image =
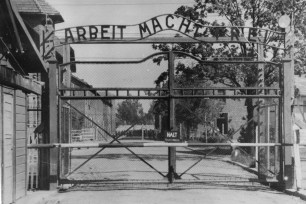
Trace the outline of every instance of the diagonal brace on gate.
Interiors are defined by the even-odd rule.
[[[231,143],[233,143],[233,141],[229,138],[234,135],[238,132],[244,127],[251,122],[258,116],[256,115],[254,115],[250,120],[246,121],[246,123],[242,125],[234,132],[229,136],[227,136],[223,134],[217,129],[214,126],[212,127],[214,131],[217,131],[222,137],[226,139]],[[263,168],[269,172],[274,175],[276,175],[276,173],[271,171],[271,170],[266,168],[266,167],[261,164],[260,163],[259,161],[255,159],[255,161],[259,166]],[[182,104],[179,104],[183,107],[200,120],[202,119],[197,116],[197,115],[186,106]],[[192,168],[197,164],[200,162],[196,162],[196,163],[186,170],[185,172],[189,171]],[[250,155],[242,148],[240,147],[236,147],[244,153]],[[207,153],[209,154],[215,151],[218,148],[214,148],[211,152]],[[259,106],[261,102],[261,101],[260,101],[257,107],[257,108],[261,107]]]
[[[125,133],[131,129],[135,124],[131,125],[131,127],[130,127],[120,135],[119,136],[115,136],[111,134],[94,121],[87,116],[83,113],[78,110],[77,108],[70,104],[71,103],[66,102],[66,104],[72,108],[91,122],[111,137],[114,139],[108,144],[111,144],[116,141],[117,142],[120,144],[122,144],[118,139]],[[128,147],[123,147],[125,148],[140,160],[146,164],[151,168],[157,172],[159,174],[164,177],[166,177],[166,175],[165,175],[154,167],[144,159],[137,154]],[[90,160],[93,158],[105,149],[105,147],[104,147],[96,153],[90,157],[90,158],[80,165],[78,167],[68,174],[68,176],[70,175],[80,168]]]
[[[210,154],[216,150],[217,149],[216,147],[214,148],[204,155],[204,157],[200,158],[198,161],[193,164],[182,173],[179,175],[179,179],[180,178],[195,166],[204,159]],[[195,150],[191,148],[185,147],[185,149],[191,150],[195,152],[201,152],[196,150]]]

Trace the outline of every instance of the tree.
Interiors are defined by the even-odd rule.
[[[154,124],[154,103],[153,101],[150,105],[148,112],[149,113],[144,113],[143,120],[143,124],[150,125]]]
[[[176,127],[181,123],[186,130],[186,139],[189,140],[190,138],[190,134],[192,129],[196,129],[199,124],[203,124],[207,121],[215,121],[219,116],[224,104],[223,100],[214,100],[185,98],[183,99],[175,99],[175,111]],[[188,64],[195,64],[195,62],[191,62],[187,59],[183,59],[182,61],[177,64],[174,79],[174,86],[178,88],[205,87],[209,86],[209,82],[207,80],[203,80],[203,76],[199,74],[195,74],[197,71],[195,67],[188,67]],[[168,111],[168,105],[167,101],[163,100],[155,100],[154,113],[158,114],[163,116],[163,127],[166,129],[169,112]],[[166,88],[168,83],[168,76],[167,72],[163,72],[157,79],[155,82],[157,85],[162,84]],[[192,90],[188,91],[185,91],[185,94],[192,94],[186,92],[192,92]]]
[[[116,115],[117,119],[117,125],[127,124],[128,125],[132,125],[138,123],[142,123],[143,121],[144,114],[142,105],[138,100],[134,99],[127,99],[123,101],[124,102],[118,104],[118,107]]]
[[[281,30],[278,26],[278,20],[281,15],[286,14],[290,16],[293,14],[294,18],[295,35],[299,38],[295,42],[295,46],[296,50],[295,55],[295,72],[298,73],[304,72],[303,68],[306,64],[305,59],[306,52],[305,47],[306,42],[304,36],[306,32],[305,26],[306,18],[305,10],[306,6],[306,0],[245,0],[195,0],[195,4],[191,7],[187,6],[181,6],[174,12],[203,25],[225,26],[225,22],[218,24],[216,21],[211,23],[207,20],[208,13],[217,13],[221,16],[225,17],[231,26],[244,26],[251,23],[252,27],[261,28],[267,28],[273,30]],[[215,83],[220,83],[230,87],[250,87],[258,85],[258,72],[257,65],[248,65],[244,64],[234,65],[228,64],[224,65],[209,65],[197,64],[196,66],[180,65],[177,69],[178,72],[195,76],[199,79],[211,81]],[[252,61],[258,57],[256,44],[248,43],[233,44],[223,43],[222,46],[215,47],[212,43],[186,44],[174,44],[171,46],[167,44],[156,44],[152,47],[163,51],[176,50],[186,52],[204,60],[210,58],[229,60],[244,58]],[[254,108],[257,106],[252,99],[246,99],[247,113],[246,121],[250,121],[247,126],[241,133],[244,142],[253,142],[255,137],[254,132],[256,121],[251,121],[254,115]],[[265,63],[265,86],[272,86],[278,83],[278,69]],[[271,47],[273,54],[272,61],[277,60],[277,49]],[[255,94],[254,91],[248,91],[241,89],[241,94],[251,95]],[[163,59],[159,58],[153,61],[157,62]],[[163,80],[167,77],[163,76],[158,78]],[[224,29],[223,36],[228,35]],[[198,37],[205,34],[200,32]],[[215,33],[211,32],[212,36]]]

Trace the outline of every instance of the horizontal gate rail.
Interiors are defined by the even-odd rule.
[[[134,98],[143,99],[166,99],[170,97],[173,98],[280,98],[280,88],[270,87],[231,87],[216,88],[210,87],[209,88],[205,87],[206,88],[173,88],[174,94],[170,96],[168,89],[154,88],[63,88],[59,89],[61,99],[72,100],[85,99],[130,99]],[[253,95],[244,95],[240,93],[247,91],[253,91],[256,93]],[[225,92],[230,92],[226,95],[221,95],[216,91],[221,90]],[[93,92],[96,95],[92,95]]]
[[[90,99],[165,99],[169,98],[170,96],[62,96],[61,98],[65,100],[71,100]],[[172,98],[218,98],[279,98],[282,96],[276,95],[230,95],[182,95],[175,95],[170,97]]]
[[[42,148],[95,148],[101,148],[105,147],[110,148],[117,148],[138,147],[266,147],[287,146],[293,146],[293,144],[289,143],[282,144],[280,143],[165,143],[162,142],[158,143],[120,143],[116,144],[104,143],[100,143],[78,144],[57,143],[51,144],[31,144],[27,146],[29,149]],[[300,146],[306,146],[306,144],[300,144]]]
[[[103,180],[103,183],[108,185],[115,184],[121,184],[119,185],[125,184],[125,185],[129,184],[133,185],[138,184],[148,185],[161,184],[167,184],[168,186],[169,182],[168,181],[156,180],[158,181],[152,180],[110,180],[112,181]],[[212,184],[221,183],[237,183],[237,180],[225,179],[213,180],[215,179],[207,179],[203,180],[173,180],[173,184],[190,184],[191,181],[194,184],[198,183],[199,184],[214,183]],[[95,184],[93,183],[101,184],[101,180],[76,180],[62,179],[62,184]],[[249,178],[247,179],[239,179],[240,182],[264,182],[275,183],[280,182],[274,179],[267,179],[263,180],[259,179],[253,179]]]
[[[201,62],[205,62],[205,64],[248,64],[265,64],[280,65],[279,63],[275,62],[268,61],[252,60],[254,61],[248,60],[206,60],[208,61],[199,60],[195,57],[191,55],[187,55]],[[151,54],[150,56],[145,58],[142,60],[134,61],[130,60],[124,61],[73,61],[61,64],[59,65],[61,66],[65,66],[73,64],[137,64],[143,62],[149,58],[153,57],[152,56]],[[159,55],[167,53],[168,52],[160,52],[154,55]],[[172,51],[175,53],[179,53],[180,52]],[[244,59],[248,59],[246,58],[241,58]]]

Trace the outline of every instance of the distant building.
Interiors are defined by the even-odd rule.
[[[295,129],[306,129],[306,75],[300,75],[302,76],[295,75],[294,77],[295,93],[294,110],[293,108],[294,114],[294,121]]]
[[[114,101],[109,100],[95,99],[83,99],[79,100],[71,100],[70,104],[78,110],[70,109],[71,113],[71,130],[76,136],[85,132],[91,132],[92,137],[91,140],[102,141],[108,141],[110,138],[106,132],[113,134],[115,131],[115,112]],[[71,74],[71,88],[91,88],[93,87],[83,80]],[[93,92],[88,93],[88,96],[98,96],[103,93],[98,93],[93,91]],[[105,131],[101,130],[102,127]]]

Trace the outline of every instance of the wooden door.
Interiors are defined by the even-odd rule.
[[[4,94],[3,97],[3,131],[4,135],[3,142],[3,156],[4,158],[3,163],[4,161],[3,172],[4,176],[3,183],[3,198],[4,204],[12,203],[13,201],[13,156],[14,144],[13,140],[14,128],[13,124],[14,118],[13,105],[13,96],[8,94]]]

